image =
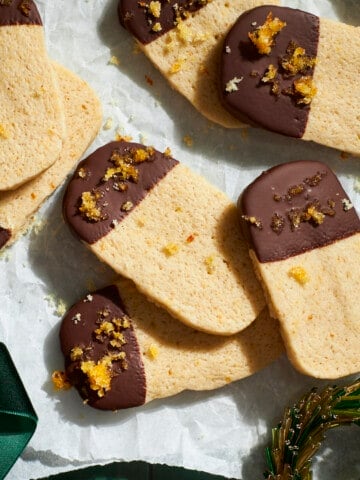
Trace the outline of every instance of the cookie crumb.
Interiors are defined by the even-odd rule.
[[[304,285],[309,281],[309,277],[308,274],[304,268],[300,266],[296,266],[291,268],[288,273],[289,277],[290,277],[296,280],[299,284]]]
[[[152,344],[148,347],[147,354],[151,359],[155,360],[158,357],[159,353],[158,347],[156,345]]]
[[[162,28],[160,22],[157,22],[153,25],[152,30],[152,31],[157,32],[155,33],[160,32],[162,31]]]
[[[84,352],[82,348],[78,346],[76,346],[71,350],[70,355],[70,359],[73,361],[80,360],[83,355]]]
[[[71,384],[67,378],[66,373],[62,371],[58,370],[54,371],[51,378],[54,386],[56,390],[67,390],[71,388]]]
[[[293,86],[294,84],[294,90],[296,99],[296,103],[299,105],[303,104],[308,105],[311,103],[317,92],[317,89],[315,85],[311,76],[302,76],[302,77],[294,81]]]
[[[81,320],[81,313],[76,313],[72,319],[73,322],[76,326]]]
[[[109,356],[105,356],[96,363],[90,360],[81,362],[80,369],[87,377],[90,389],[95,390],[100,398],[104,396],[106,392],[110,390],[111,382],[111,360]]]
[[[184,143],[189,147],[192,147],[193,145],[193,140],[191,136],[189,135],[185,135],[183,138]]]
[[[170,243],[165,246],[164,246],[162,250],[168,257],[171,256],[175,255],[180,249],[179,245],[178,245],[174,243]]]
[[[245,221],[253,225],[257,228],[262,229],[263,227],[261,220],[256,218],[255,216],[242,215],[241,218]]]
[[[123,211],[128,212],[133,209],[134,205],[131,201],[128,201],[124,203],[121,206],[121,210]]]
[[[182,58],[179,58],[172,64],[169,70],[169,73],[172,74],[178,73],[182,69],[184,62],[185,64],[186,59]]]
[[[353,204],[351,203],[349,199],[344,198],[343,200],[342,198],[342,203],[343,209],[345,212],[348,211],[353,208]]]
[[[0,138],[4,139],[8,139],[9,138],[9,134],[4,125],[0,124]]]
[[[112,65],[119,66],[120,64],[120,60],[117,56],[113,55],[110,58],[108,63]]]
[[[77,173],[78,177],[83,179],[86,178],[87,174],[87,172],[85,168],[81,167],[81,169],[80,167]]]
[[[306,54],[306,50],[295,43],[296,42],[291,41],[288,46],[286,51],[286,55],[279,60],[281,66],[286,72],[288,76],[293,76],[299,73],[304,74],[310,69],[314,68],[316,63],[316,57],[311,57]]]
[[[110,130],[112,128],[113,124],[113,119],[109,117],[109,119],[108,117],[105,123],[104,122],[103,130]]]
[[[284,217],[276,213],[272,216],[271,223],[271,228],[275,233],[279,235],[283,230],[285,226],[285,221]]]
[[[205,259],[205,261],[206,269],[208,274],[210,275],[214,273],[215,271],[215,256],[213,255],[209,256]]]
[[[103,196],[99,191],[91,192],[87,191],[82,193],[81,198],[81,203],[79,208],[79,212],[87,219],[94,222],[97,222],[104,219],[103,215],[100,208],[97,205],[98,200]]]
[[[275,38],[278,33],[286,26],[286,22],[281,21],[278,17],[273,18],[272,12],[269,13],[264,24],[258,27],[253,31],[248,33],[248,37],[257,49],[260,54],[270,54],[271,50],[275,43]]]
[[[234,78],[228,81],[225,87],[225,91],[228,93],[230,93],[238,90],[238,84],[242,81],[244,77],[234,77]]]

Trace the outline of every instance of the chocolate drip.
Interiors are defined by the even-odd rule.
[[[244,13],[232,28],[225,39],[221,58],[220,79],[220,98],[225,108],[233,115],[246,123],[258,126],[285,135],[301,138],[304,134],[311,105],[296,104],[296,97],[287,93],[291,91],[294,80],[298,79],[304,74],[299,73],[291,77],[279,67],[279,59],[285,56],[289,45],[293,44],[304,48],[307,56],[316,58],[319,38],[319,17],[299,10],[283,7],[269,6],[258,7]],[[275,19],[276,16],[287,25],[275,36],[275,43],[269,55],[261,55],[248,37],[248,33],[264,24],[270,11]],[[271,83],[262,82],[261,79],[270,65],[278,68],[279,92],[276,94],[271,92]],[[227,92],[226,85],[235,78],[240,80],[235,91]],[[314,68],[309,68],[305,75],[312,76]]]
[[[194,12],[206,5],[207,0],[179,0],[161,1],[160,17],[156,17],[150,13],[144,4],[150,5],[150,1],[141,3],[133,0],[119,0],[118,13],[120,24],[129,31],[141,44],[148,44],[177,26],[176,25],[177,17],[180,13],[181,19],[184,15],[184,12]],[[161,28],[160,32],[153,28],[155,24],[159,24]]]
[[[2,0],[0,3],[0,26],[19,25],[42,25],[42,21],[36,5],[33,0]]]
[[[125,343],[121,350],[125,353],[126,369],[121,361],[114,361],[111,366],[112,372],[111,387],[103,396],[99,396],[98,392],[90,388],[86,375],[80,369],[80,360],[72,360],[70,356],[73,348],[79,347],[84,351],[82,359],[97,362],[114,349],[110,344],[110,339],[105,336],[101,341],[97,339],[94,331],[99,328],[99,312],[106,312],[108,320],[115,317],[121,319],[127,314],[116,286],[112,285],[96,292],[75,304],[68,312],[61,323],[60,336],[61,348],[65,358],[66,374],[71,384],[76,387],[83,399],[92,407],[104,410],[115,410],[138,406],[145,403],[146,393],[146,383],[144,367],[135,333],[132,326],[123,330],[123,334],[125,338]]]
[[[299,161],[288,163],[274,167],[263,173],[245,189],[238,202],[241,225],[245,236],[250,246],[255,252],[259,261],[263,263],[281,260],[317,248],[327,245],[360,232],[360,221],[346,194],[334,173],[323,162]],[[308,215],[308,211],[313,214],[306,220],[298,221],[304,213]]]
[[[111,162],[111,155],[116,151],[121,155],[125,155],[134,150],[147,148],[140,144],[124,142],[112,142],[98,149],[80,164],[69,184],[63,200],[63,216],[75,234],[82,240],[90,244],[94,243],[112,230],[116,224],[125,218],[131,211],[147,194],[178,162],[172,158],[155,150],[149,159],[136,165],[139,173],[137,181],[127,181],[125,192],[116,188],[117,182],[116,177],[103,181],[107,169],[114,166]],[[99,202],[103,212],[103,218],[98,221],[90,221],[78,212],[82,193],[96,190],[101,194]],[[132,206],[130,210],[121,208],[125,203]],[[80,176],[80,172],[84,172],[84,176]]]

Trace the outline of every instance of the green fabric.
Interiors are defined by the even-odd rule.
[[[164,465],[154,465],[143,462],[125,462],[123,463],[114,463],[101,467],[92,467],[49,477],[41,480],[132,480],[225,480],[225,477],[223,477],[177,467],[172,467]]]
[[[0,479],[3,479],[9,471],[31,438],[35,430],[37,422],[37,417],[8,351],[4,344],[0,343]]]

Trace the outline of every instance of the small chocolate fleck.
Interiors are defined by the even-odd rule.
[[[8,229],[2,228],[0,225],[0,249],[6,245],[7,244],[11,237],[11,231]]]

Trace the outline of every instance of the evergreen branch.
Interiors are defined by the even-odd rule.
[[[313,389],[303,397],[291,408],[285,408],[283,419],[278,426],[272,429],[272,446],[266,449],[266,460],[268,469],[264,474],[266,480],[312,480],[311,461],[319,449],[325,437],[325,431],[343,425],[360,424],[360,378],[350,385],[343,387],[327,387],[320,393]]]

